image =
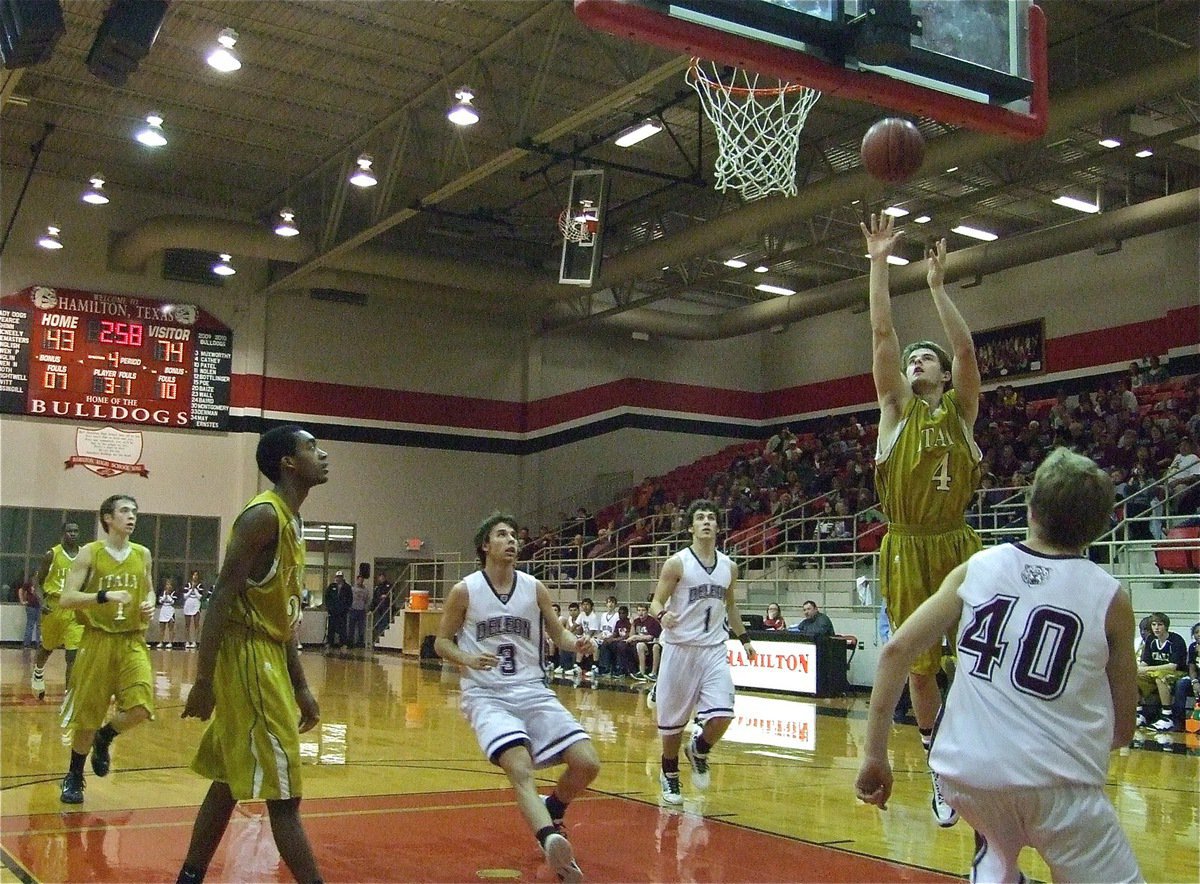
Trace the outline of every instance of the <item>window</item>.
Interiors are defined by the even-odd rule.
[[[332,582],[335,573],[339,570],[343,571],[347,583],[353,584],[356,572],[355,563],[355,548],[356,526],[342,523],[305,522],[303,532],[306,552],[305,589],[310,593],[310,605],[314,607],[322,604],[324,588]]]

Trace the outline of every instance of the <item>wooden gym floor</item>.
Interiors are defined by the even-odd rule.
[[[658,802],[658,744],[653,714],[644,704],[645,687],[627,682],[577,687],[560,681],[556,690],[592,736],[604,766],[590,793],[573,804],[567,817],[568,830],[587,881],[938,881],[966,875],[974,846],[969,826],[939,830],[928,811],[929,782],[915,727],[898,725],[893,740],[897,790],[887,813],[857,803],[851,791],[865,726],[866,695],[836,700],[793,700],[743,692],[729,737],[713,752],[713,784],[704,794],[693,789],[683,761],[684,806],[667,810]],[[447,669],[389,655],[331,656],[308,650],[302,657],[323,712],[320,726],[302,738],[305,761],[303,817],[325,878],[328,882],[513,880],[549,882],[552,878],[513,804],[503,774],[485,762],[457,707],[457,677]],[[55,714],[62,694],[62,655],[57,652],[47,667],[48,698],[38,703],[28,692],[30,658],[17,648],[0,650],[0,882],[130,882],[175,880],[206,783],[186,768],[203,725],[178,717],[197,664],[194,651],[154,651],[158,718],[114,743],[112,774],[102,780],[88,772],[85,804],[73,809],[58,802],[58,784],[70,755]],[[1148,881],[1200,881],[1200,746],[1195,736],[1142,734],[1129,751],[1113,754],[1108,787]],[[271,840],[263,804],[240,806],[208,875],[213,882],[290,881]],[[1049,876],[1040,859],[1030,853],[1023,863],[1026,874],[1043,881]]]

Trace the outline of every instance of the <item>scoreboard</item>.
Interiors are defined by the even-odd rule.
[[[231,330],[195,305],[166,303],[141,298],[41,286],[34,286],[0,299],[0,412],[44,417],[213,430],[228,429],[232,342]]]

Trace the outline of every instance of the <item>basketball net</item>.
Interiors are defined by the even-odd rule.
[[[599,223],[597,214],[588,201],[583,201],[582,208],[573,211],[569,208],[565,210],[559,215],[558,224],[561,233],[566,240],[586,246],[594,244]]]
[[[718,141],[718,154],[714,170],[716,190],[736,189],[747,200],[755,200],[777,191],[789,197],[796,194],[796,162],[800,135],[808,114],[822,93],[808,87],[763,76],[754,72],[693,58],[686,79],[698,94],[706,115],[714,125]]]

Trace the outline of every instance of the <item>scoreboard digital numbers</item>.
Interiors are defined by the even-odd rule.
[[[125,296],[37,286],[0,298],[0,413],[210,430],[228,429],[232,346],[232,330],[192,304],[173,304]]]

